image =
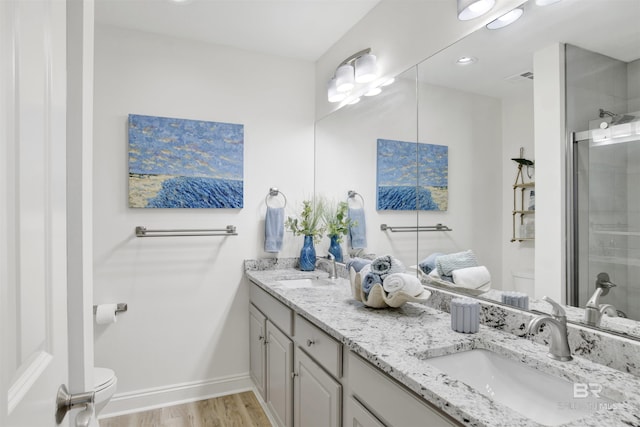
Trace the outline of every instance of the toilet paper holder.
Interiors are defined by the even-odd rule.
[[[126,312],[128,308],[126,303],[118,303],[115,312],[117,313],[115,314],[122,312]],[[95,315],[97,311],[97,305],[93,305],[93,314]]]

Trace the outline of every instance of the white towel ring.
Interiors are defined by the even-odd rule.
[[[362,195],[353,190],[349,190],[348,193],[348,200],[350,199],[354,199],[354,201],[356,196],[358,196],[360,198],[362,205],[363,208],[364,206],[364,199]]]
[[[276,197],[281,194],[284,200],[283,208],[286,207],[287,203],[287,199],[285,195],[279,189],[275,187],[271,187],[266,197],[265,198],[265,204],[270,207],[274,207],[269,205],[269,198],[272,197]]]

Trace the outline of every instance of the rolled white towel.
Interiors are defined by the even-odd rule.
[[[414,297],[421,294],[423,291],[422,285],[419,279],[413,275],[405,273],[393,273],[384,278],[383,283],[383,288],[387,293],[392,294],[400,291]]]
[[[471,267],[454,270],[452,271],[453,280],[456,285],[470,288],[477,289],[489,284],[492,279],[488,270],[485,266],[477,266],[475,267]]]
[[[371,272],[371,266],[372,265],[368,264],[364,266],[359,272],[361,276],[362,277],[363,277],[370,272]]]

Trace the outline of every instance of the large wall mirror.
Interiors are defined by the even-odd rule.
[[[492,290],[477,297],[500,300],[500,290],[528,290],[533,297],[534,280],[518,281],[519,277],[534,278],[535,235],[545,231],[535,227],[535,212],[525,221],[516,216],[515,233],[533,232],[530,239],[514,239],[513,188],[519,164],[512,158],[536,159],[535,145],[535,90],[534,55],[552,44],[559,44],[565,49],[566,69],[567,130],[577,132],[604,127],[621,132],[616,126],[629,124],[632,132],[640,131],[640,25],[640,4],[637,0],[601,1],[566,0],[544,7],[525,1],[523,17],[513,25],[497,30],[481,29],[398,76],[394,84],[384,88],[381,94],[344,107],[316,123],[316,192],[347,201],[349,189],[361,194],[367,217],[368,251],[375,253],[393,253],[408,265],[415,265],[431,254],[473,250],[479,262],[491,272]],[[569,257],[573,279],[567,311],[572,322],[585,324],[585,305],[595,292],[598,273],[607,272],[615,288],[607,288],[597,303],[612,305],[621,317],[609,317],[605,311],[595,326],[640,339],[640,210],[638,203],[640,176],[634,156],[640,155],[640,137],[613,145],[615,152],[596,151],[593,141],[579,142],[575,152],[588,152],[576,159],[576,193],[582,193],[582,201],[566,209],[577,212],[567,220],[576,226],[573,253]],[[438,209],[416,202],[422,209],[398,211],[377,209],[380,139],[414,143],[417,168],[426,161],[421,151],[432,146],[446,146],[446,179],[413,169],[417,196],[427,189]],[[523,167],[525,181],[535,182],[535,176],[546,173],[538,167]],[[413,232],[401,233],[380,230],[380,225],[417,227]],[[546,304],[531,300],[530,309],[548,311]],[[456,61],[463,57],[473,58],[471,64],[461,65]],[[449,231],[432,227],[439,224],[448,227]],[[531,229],[521,228],[522,222],[530,223]],[[527,206],[532,188],[526,189]],[[613,206],[620,206],[623,211],[613,211]]]

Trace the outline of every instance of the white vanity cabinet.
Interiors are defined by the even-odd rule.
[[[302,427],[340,427],[342,422],[342,386],[339,381],[342,374],[342,345],[330,336],[297,314],[294,320],[295,361],[294,376],[294,425]]]
[[[266,327],[266,403],[273,416],[278,424],[283,427],[290,427],[294,425],[292,419],[292,403],[293,383],[292,379],[293,357],[293,341],[283,333],[267,319]]]
[[[252,304],[250,304],[249,311],[250,348],[250,376],[255,385],[257,390],[262,398],[265,399],[266,371],[266,347],[265,343],[266,337],[266,316],[261,312]]]
[[[317,363],[298,347],[295,347],[294,389],[294,425],[302,427],[340,427],[342,414],[341,408],[342,388],[341,384],[335,380]]]
[[[458,426],[459,424],[437,409],[429,405],[385,375],[372,365],[350,351],[346,363],[347,381],[349,385],[349,394],[345,417],[347,426],[414,426],[446,427]]]
[[[353,396],[349,396],[348,399],[345,412],[346,426],[353,427],[387,427],[379,420],[368,410]]]
[[[279,427],[293,427],[293,342],[291,338],[293,325],[293,311],[254,284],[250,289],[250,307],[249,311],[250,327],[250,374],[263,398],[273,419]]]

